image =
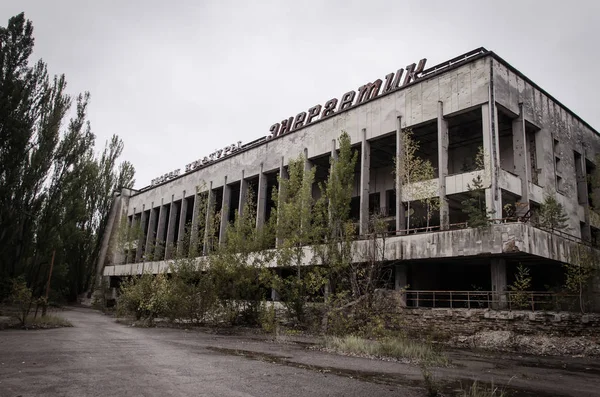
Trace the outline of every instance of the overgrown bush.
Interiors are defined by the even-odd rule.
[[[21,325],[25,326],[32,306],[33,300],[33,294],[32,289],[28,287],[26,282],[23,279],[19,278],[12,281],[12,286],[10,295],[8,300],[10,304],[17,306],[18,310],[15,315]]]

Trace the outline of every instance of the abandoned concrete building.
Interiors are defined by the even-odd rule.
[[[600,153],[600,135],[592,127],[495,53],[480,48],[435,66],[425,69],[425,60],[353,91],[272,126],[269,135],[246,144],[233,144],[185,167],[185,172],[174,171],[154,180],[152,185],[139,190],[123,190],[115,195],[104,246],[99,259],[99,272],[115,288],[120,278],[149,272],[158,273],[166,269],[170,260],[185,249],[182,240],[187,228],[197,228],[200,201],[214,203],[217,211],[223,210],[216,238],[222,238],[227,225],[243,205],[248,189],[254,190],[257,204],[256,224],[259,228],[271,215],[272,191],[289,160],[303,153],[309,166],[316,167],[316,182],[326,180],[329,170],[330,157],[336,155],[336,143],[341,131],[346,131],[359,154],[351,212],[357,223],[358,236],[364,234],[370,214],[379,213],[388,223],[390,233],[385,244],[385,260],[391,268],[391,288],[407,288],[412,292],[407,303],[427,305],[449,306],[448,301],[425,298],[436,292],[455,291],[455,301],[462,291],[489,291],[497,296],[513,281],[517,264],[524,263],[532,270],[533,291],[547,291],[562,284],[564,276],[561,263],[569,261],[573,244],[596,244],[600,236],[600,210],[594,212],[588,175],[594,172],[596,155]],[[394,158],[402,152],[401,135],[409,127],[419,145],[418,155],[432,163],[435,171],[432,180],[417,182],[431,187],[426,194],[439,198],[440,207],[426,225],[417,202],[413,206],[414,216],[408,216],[407,204],[415,200],[413,187],[400,183],[399,176],[394,174]],[[484,181],[486,207],[493,212],[491,225],[483,229],[469,228],[461,205],[477,175]],[[546,195],[554,196],[564,207],[568,216],[568,230],[551,231],[537,227],[531,219]],[[127,228],[138,226],[142,232],[135,242],[127,247],[118,240],[122,223]],[[480,147],[485,155],[485,169],[478,169],[475,163]],[[199,201],[199,195],[208,195],[209,200]]]

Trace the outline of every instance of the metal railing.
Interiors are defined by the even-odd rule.
[[[504,291],[500,292],[490,291],[461,291],[427,290],[405,290],[403,294],[407,307],[442,308],[459,309],[493,309],[543,311],[579,311],[579,296],[574,294],[531,291]]]

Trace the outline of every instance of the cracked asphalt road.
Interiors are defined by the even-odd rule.
[[[243,349],[247,343],[242,339],[174,329],[156,328],[135,328],[116,323],[114,319],[91,310],[77,308],[58,313],[73,323],[74,327],[45,330],[8,330],[0,333],[0,397],[51,396],[234,396],[406,396],[421,396],[423,391],[413,387],[379,384],[307,369],[272,363],[267,360],[251,360],[247,358],[223,353],[212,348],[226,348]],[[284,354],[285,346],[272,344],[273,354]]]

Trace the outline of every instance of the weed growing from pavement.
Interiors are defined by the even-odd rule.
[[[480,384],[478,381],[474,381],[471,386],[466,388],[462,388],[461,397],[505,397],[506,395],[504,390],[494,385],[493,382],[490,386]]]
[[[406,338],[396,337],[390,337],[379,340],[370,340],[351,335],[343,337],[327,337],[325,340],[325,347],[338,352],[369,356],[402,359],[435,365],[448,365],[450,361],[446,355],[428,344]]]
[[[34,318],[31,314],[27,320],[28,326],[39,328],[48,328],[69,327],[73,327],[72,323],[65,319],[59,316],[52,315],[48,315],[42,316],[38,316]]]

